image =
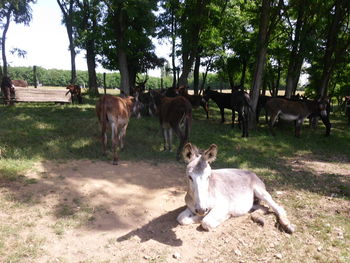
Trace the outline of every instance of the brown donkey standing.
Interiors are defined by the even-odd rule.
[[[137,96],[134,97],[130,96],[123,98],[110,95],[102,95],[96,104],[96,111],[101,127],[101,137],[103,148],[103,154],[106,154],[107,138],[107,123],[109,123],[111,128],[111,136],[113,152],[113,164],[116,165],[118,164],[119,156],[117,151],[117,147],[123,150],[124,144],[124,138],[126,134],[126,131],[131,115],[135,115],[138,119],[140,116],[141,103],[138,100]]]
[[[180,141],[176,156],[178,161],[180,158],[180,154],[185,143],[188,142],[192,123],[192,107],[190,103],[187,99],[182,96],[172,97],[166,97],[160,93],[156,91],[151,91],[151,97],[152,101],[150,107],[155,108],[158,114],[164,140],[164,151],[168,150],[172,152],[172,132],[174,131],[178,137]]]

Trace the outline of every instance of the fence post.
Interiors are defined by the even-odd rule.
[[[33,78],[34,82],[34,87],[37,88],[37,70],[36,72],[37,68],[34,64],[33,69],[33,76],[34,74]]]
[[[106,94],[106,74],[104,71],[103,76],[103,80],[104,94]]]

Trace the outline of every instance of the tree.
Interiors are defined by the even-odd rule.
[[[284,0],[279,0],[277,6],[274,6],[274,0],[262,0],[261,12],[260,15],[259,30],[257,48],[256,60],[253,81],[252,87],[250,91],[251,103],[252,108],[251,117],[249,118],[249,122],[251,127],[256,127],[256,121],[255,114],[260,90],[262,86],[262,80],[264,72],[265,67],[265,63],[268,46],[271,34],[277,24],[279,17],[280,11]]]
[[[3,67],[2,72],[5,77],[8,73],[8,68],[6,54],[6,35],[10,25],[11,19],[16,23],[22,23],[28,26],[32,18],[32,10],[29,3],[36,3],[36,0],[9,0],[7,1],[1,1],[0,6],[0,27],[3,31],[2,32],[2,36],[0,40],[2,53]],[[26,53],[18,48],[19,54],[24,54]]]
[[[88,79],[89,93],[94,95],[98,94],[97,78],[96,73],[96,58],[98,51],[98,42],[102,37],[102,30],[100,24],[102,17],[103,2],[96,0],[88,1],[90,0],[81,0],[76,2],[77,8],[75,12],[73,21],[76,26],[76,36],[74,37],[76,46],[86,50],[86,57],[88,72]]]
[[[179,0],[172,0],[168,1],[161,1],[161,7],[165,10],[158,17],[158,32],[157,37],[160,39],[169,38],[171,43],[171,65],[172,65],[171,69],[173,78],[172,86],[174,89],[177,85],[177,77],[176,54],[176,42],[178,37],[177,34],[179,28],[178,25],[178,18],[179,4],[180,6]]]
[[[342,59],[346,51],[350,46],[349,22],[350,8],[350,2],[346,0],[335,0],[334,5],[331,11],[331,17],[330,22],[328,26],[328,31],[326,39],[326,45],[324,54],[323,59],[323,68],[320,83],[320,87],[318,91],[318,95],[322,97],[327,95],[328,91],[328,85],[335,67]]]
[[[178,31],[180,36],[181,42],[182,71],[180,76],[178,85],[180,86],[183,85],[188,86],[188,77],[192,67],[197,55],[200,51],[200,36],[208,22],[210,1],[200,0],[187,0],[182,4],[179,22],[180,22],[179,29]]]
[[[76,68],[75,59],[77,52],[76,54],[75,46],[74,37],[76,29],[76,25],[74,23],[74,13],[76,12],[74,2],[75,4],[75,0],[57,0],[57,2],[62,12],[63,16],[62,22],[66,25],[66,28],[69,41],[69,46],[71,61],[71,81],[70,79],[71,84],[75,84],[76,82]]]
[[[164,61],[157,58],[154,52],[154,47],[152,43],[151,37],[155,36],[156,21],[154,11],[157,11],[157,0],[148,1],[136,0],[127,1],[109,0],[104,0],[107,6],[106,15],[104,23],[105,32],[103,42],[103,56],[102,63],[106,68],[119,70],[121,77],[120,89],[127,95],[130,93],[130,89],[135,85],[136,77],[138,73],[144,73],[149,69],[157,67],[162,65]]]

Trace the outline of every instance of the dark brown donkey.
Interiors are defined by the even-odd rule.
[[[279,117],[284,120],[289,121],[295,121],[295,136],[300,138],[301,129],[304,119],[312,115],[316,116],[320,116],[323,122],[326,127],[326,136],[329,136],[330,134],[331,125],[329,119],[329,114],[327,109],[329,102],[325,99],[320,99],[312,101],[310,100],[302,100],[294,101],[281,98],[272,98],[267,101],[265,108],[268,115],[270,117],[269,122],[269,127],[272,135],[276,135],[274,134],[273,127],[276,121]]]
[[[203,108],[206,113],[206,116],[208,120],[209,118],[209,106],[208,102],[203,96],[199,95],[192,95],[188,94],[188,87],[184,86],[180,86],[178,89],[178,93],[189,100],[193,108],[197,108],[200,106]]]
[[[134,97],[130,96],[123,98],[110,95],[102,95],[96,104],[96,111],[101,127],[101,137],[103,148],[103,153],[106,154],[107,138],[107,123],[109,123],[111,128],[111,135],[113,154],[113,164],[116,165],[118,164],[119,156],[117,151],[117,147],[123,150],[124,144],[124,138],[126,134],[126,131],[131,115],[135,115],[138,119],[140,116],[141,103],[138,100],[137,96]]]
[[[151,91],[151,95],[152,103],[149,107],[156,108],[159,118],[164,140],[164,151],[168,150],[172,152],[172,130],[177,135],[180,141],[176,157],[178,161],[180,158],[180,154],[185,143],[188,142],[192,123],[192,107],[190,103],[187,99],[182,96],[172,97],[167,97],[156,91]]]
[[[4,76],[1,81],[1,90],[3,98],[4,104],[7,105],[11,104],[12,106],[13,102],[11,100],[11,98],[14,94],[14,88],[12,84],[12,82],[10,78],[6,76]]]

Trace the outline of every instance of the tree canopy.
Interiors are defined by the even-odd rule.
[[[309,77],[307,89],[312,96],[324,96],[345,93],[338,91],[349,85],[350,43],[350,0],[316,0],[312,1],[292,0],[258,0],[254,1],[240,0],[184,0],[156,1],[132,0],[128,1],[114,0],[56,0],[62,6],[70,7],[72,18],[64,17],[65,24],[72,27],[71,31],[73,51],[85,50],[89,73],[89,87],[93,93],[96,88],[96,63],[101,63],[105,68],[120,71],[120,87],[127,95],[135,84],[138,75],[156,67],[160,67],[173,77],[173,86],[188,84],[189,78],[193,78],[193,86],[196,91],[200,85],[200,69],[214,71],[222,81],[229,84],[232,89],[242,88],[248,90],[255,106],[259,94],[269,91],[274,95],[279,90],[284,90],[287,97],[292,96],[300,85],[300,78],[306,72]],[[5,29],[9,8],[15,4],[25,4],[25,16],[12,12],[14,21],[27,23],[30,19],[30,8],[28,4],[35,1],[13,0],[1,2],[0,16],[1,28]],[[172,58],[170,62],[156,56],[155,52],[154,39],[170,45],[169,52]],[[202,86],[207,75],[203,73]]]

